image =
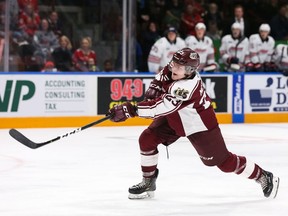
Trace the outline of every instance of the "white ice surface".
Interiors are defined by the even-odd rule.
[[[158,166],[160,170],[154,200],[128,200],[127,195],[128,187],[141,181],[140,160],[138,148],[138,136],[145,127],[94,127],[35,150],[29,149],[10,137],[7,130],[0,130],[0,216],[165,216],[229,216],[288,216],[288,124],[225,124],[220,125],[229,150],[239,155],[243,155],[255,162],[265,169],[271,171],[280,178],[280,185],[277,198],[271,200],[264,197],[260,186],[253,181],[234,174],[223,173],[214,167],[207,167],[202,164],[191,144],[184,137],[169,147],[170,159],[166,158],[166,150],[164,146],[159,146],[160,156]],[[75,128],[48,128],[46,129],[18,129],[26,136],[37,142],[45,141],[70,131]]]

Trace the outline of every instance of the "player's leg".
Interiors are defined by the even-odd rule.
[[[253,179],[260,183],[264,194],[267,198],[270,196],[274,198],[276,196],[279,184],[279,178],[273,176],[273,174],[264,170],[258,165],[252,162],[243,156],[239,156],[228,151],[219,127],[209,131],[200,132],[189,136],[188,138],[191,142],[195,148],[199,155],[203,163],[208,166],[217,166],[221,171],[226,172],[233,172],[237,174],[245,177],[249,179]]]
[[[146,129],[142,133],[139,138],[140,153],[141,159],[141,168],[143,176],[142,182],[133,186],[129,188],[129,199],[140,199],[152,197],[154,196],[154,192],[156,189],[156,180],[158,176],[159,170],[157,169],[158,159],[158,151],[157,146],[162,143],[168,145],[175,141],[179,138],[175,133],[168,125],[166,119],[160,119],[154,120],[152,124]]]

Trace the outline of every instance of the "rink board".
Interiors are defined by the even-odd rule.
[[[0,128],[9,128],[14,127],[21,128],[44,127],[80,127],[103,117],[107,112],[107,110],[115,105],[128,101],[136,102],[144,99],[144,94],[155,74],[145,73],[64,73],[0,73]],[[213,74],[202,74],[202,78],[207,92],[213,101],[212,104],[216,113],[219,123],[288,122],[288,83],[287,78],[280,74],[217,73]],[[115,125],[147,125],[152,121],[147,119],[135,118]],[[105,121],[100,125],[110,126],[114,126],[115,122]]]

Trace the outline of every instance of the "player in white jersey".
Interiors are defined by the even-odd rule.
[[[265,23],[260,25],[259,29],[259,33],[251,35],[249,38],[250,63],[247,64],[246,71],[262,72],[265,71],[275,71],[275,65],[272,60],[272,56],[274,52],[275,42],[275,40],[269,35],[270,31],[270,25]]]
[[[286,44],[278,44],[275,49],[275,52],[273,56],[273,60],[275,63],[279,71],[283,73],[283,75],[288,76],[288,45]]]
[[[246,64],[250,63],[249,56],[249,42],[247,37],[241,35],[241,25],[238,23],[234,23],[231,27],[231,34],[225,35],[221,40],[221,45],[219,49],[220,53],[221,61],[224,65],[224,69],[229,72],[239,71],[244,72],[245,70]]]
[[[200,64],[199,54],[189,48],[183,48],[174,54],[172,59],[153,80],[145,94],[146,100],[137,103],[137,105],[133,105],[129,102],[118,105],[109,110],[108,114],[113,122],[122,122],[129,118],[137,116],[144,118],[150,118],[154,121],[142,133],[139,138],[139,142],[141,159],[141,166],[143,178],[142,182],[129,188],[129,199],[140,199],[152,197],[156,188],[156,181],[159,171],[157,168],[158,162],[158,144],[168,145],[173,143],[181,137],[186,137],[197,151],[199,157],[206,166],[217,166],[221,171],[229,173],[233,172],[248,179],[256,180],[261,186],[265,197],[270,197],[275,198],[279,184],[279,178],[274,176],[271,172],[266,171],[245,157],[234,154],[227,149],[225,142],[222,136],[210,98],[207,94],[200,76],[197,70]]]
[[[204,23],[198,23],[195,27],[196,36],[190,34],[187,38],[186,36],[185,42],[187,46],[188,47],[192,49],[199,54],[200,58],[200,65],[198,69],[199,72],[212,72],[218,70],[218,65],[215,61],[215,55],[214,46],[213,42],[211,38],[207,36],[205,36],[206,28],[206,27]]]
[[[169,27],[164,37],[162,37],[158,40],[155,42],[150,51],[148,58],[148,68],[150,72],[159,73],[159,72],[167,63],[172,57],[174,53],[178,50],[183,48],[186,46],[184,41],[181,37],[177,36],[177,30],[173,27]]]

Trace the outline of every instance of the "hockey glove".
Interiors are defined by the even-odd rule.
[[[278,71],[278,69],[277,65],[273,62],[265,62],[264,65],[264,70],[267,72],[274,72]]]
[[[150,83],[148,90],[145,93],[145,100],[151,100],[159,97],[163,93],[162,88],[162,82],[155,79]]]
[[[129,118],[131,118],[137,116],[138,116],[137,111],[137,107],[133,105],[129,102],[126,102],[120,105],[117,105],[112,108],[108,111],[107,115],[111,115],[110,120],[114,122],[122,122]]]
[[[232,57],[228,58],[228,62],[227,60],[228,64],[238,64],[239,63],[239,59],[236,57]]]
[[[257,72],[264,72],[264,68],[262,64],[261,63],[258,63],[254,64],[254,71]]]
[[[204,72],[213,72],[217,69],[217,65],[215,64],[208,64],[210,65],[206,65],[203,69]]]
[[[245,71],[248,72],[252,72],[253,70],[253,68],[254,64],[250,62],[246,64],[245,67]]]

